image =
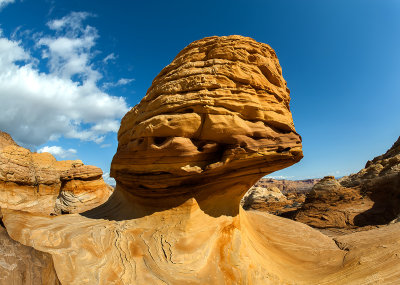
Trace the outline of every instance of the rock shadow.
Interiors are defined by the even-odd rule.
[[[374,179],[362,185],[362,190],[363,195],[368,196],[374,203],[372,208],[358,215],[354,219],[354,225],[361,227],[369,225],[385,225],[396,219],[400,214],[400,173],[395,173],[397,174],[388,175]]]

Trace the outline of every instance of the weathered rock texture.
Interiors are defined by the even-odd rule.
[[[335,284],[340,277],[342,284],[366,284],[370,276],[379,271],[382,282],[393,282],[400,278],[398,263],[375,262],[378,257],[384,260],[400,247],[392,237],[400,232],[395,223],[389,239],[382,232],[378,242],[392,248],[381,255],[373,255],[369,244],[360,249],[351,238],[343,243],[349,251],[340,249],[334,240],[303,224],[267,214],[241,210],[239,203],[245,192],[259,179],[266,174],[290,165],[300,160],[302,155],[300,138],[294,129],[289,108],[289,95],[275,54],[269,46],[241,36],[204,38],[189,45],[157,76],[144,99],[123,118],[119,134],[119,147],[112,164],[112,174],[117,182],[116,190],[105,204],[82,215],[74,214],[51,217],[7,209],[3,211],[3,221],[12,238],[52,255],[57,274],[62,284]],[[354,276],[362,257],[366,256],[365,264]]]
[[[278,188],[274,186],[264,187],[259,187],[253,186],[244,196],[241,202],[243,209],[248,210],[250,209],[264,211],[269,213],[278,215],[280,214],[290,207],[291,204],[287,198],[282,193]]]
[[[357,226],[357,217],[361,214],[370,209],[373,205],[372,201],[360,194],[360,189],[354,188],[348,188],[341,186],[339,182],[332,176],[327,176],[316,184],[307,196],[302,208],[298,210],[294,218],[295,220],[317,228],[353,228]]]
[[[400,215],[400,137],[386,153],[375,158],[371,161],[367,161],[365,168],[361,170],[357,173],[343,178],[339,181],[343,186],[348,187],[359,188],[364,198],[370,199],[374,203],[372,207],[357,217],[357,222],[360,226],[365,225],[377,225],[386,224],[395,219]]]
[[[41,252],[27,246],[25,246],[11,239],[4,228],[0,226],[0,284],[3,285],[52,285],[60,284],[54,269],[51,254]]]
[[[268,178],[262,178],[250,189],[242,199],[241,204],[245,210],[255,210],[264,211],[273,214],[291,218],[295,213],[302,206],[305,201],[306,194],[310,192],[315,183],[319,182],[319,179],[310,179],[293,181],[289,180],[279,180]]]
[[[106,201],[113,191],[102,179],[102,170],[96,167],[84,165],[80,160],[57,161],[50,153],[33,153],[26,149],[17,145],[8,134],[0,131],[0,208],[4,208],[34,212],[45,214],[82,212],[97,206]]]
[[[303,206],[296,214],[294,219],[314,227],[323,228],[353,229],[362,228],[368,229],[372,226],[384,225],[397,220],[400,214],[400,137],[391,148],[386,153],[367,162],[366,167],[355,174],[344,177],[337,181],[332,177],[326,177],[314,186],[313,190],[309,193]]]
[[[259,178],[264,174],[292,165],[302,158],[301,145],[301,138],[295,131],[289,107],[290,96],[276,54],[269,45],[258,43],[248,38],[232,36],[228,38],[220,37],[208,38],[194,42],[181,51],[169,66],[164,68],[154,80],[146,95],[141,102],[126,114],[122,121],[118,135],[119,145],[111,167],[111,174],[117,181],[117,185],[137,196],[157,199],[185,194],[191,188],[225,180],[247,181],[240,176],[250,177]]]

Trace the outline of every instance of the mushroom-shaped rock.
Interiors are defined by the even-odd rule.
[[[230,36],[205,38],[189,45],[157,76],[142,101],[123,117],[118,135],[119,145],[111,167],[111,174],[117,181],[116,190],[106,203],[86,213],[57,216],[52,218],[9,210],[3,212],[5,225],[11,237],[36,249],[51,253],[59,280],[65,284],[333,284],[340,277],[343,284],[349,284],[349,266],[357,266],[357,256],[353,256],[348,266],[344,258],[346,253],[340,249],[332,239],[305,225],[271,215],[243,211],[238,204],[245,193],[261,176],[294,164],[302,158],[301,140],[294,128],[289,108],[289,94],[275,53],[269,46],[244,37]],[[384,272],[383,278],[398,278],[399,274],[393,266]],[[351,241],[346,241],[346,246],[352,246]],[[395,226],[392,234],[400,230]]]
[[[167,199],[180,200],[195,197],[199,201],[206,197],[209,201],[230,187],[232,204],[237,211],[241,196],[261,177],[272,172],[289,166],[299,161],[302,157],[301,137],[296,133],[289,107],[290,96],[276,55],[271,47],[248,38],[239,36],[210,37],[195,42],[184,48],[168,66],[164,68],[154,80],[146,95],[141,102],[128,112],[122,120],[118,135],[119,145],[111,166],[111,176],[115,178],[118,188],[144,200],[151,199],[154,206],[159,200],[164,206]],[[233,184],[242,184],[241,190],[233,191]],[[204,198],[198,196],[207,191]]]

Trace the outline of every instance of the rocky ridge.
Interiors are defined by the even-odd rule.
[[[298,210],[294,219],[312,226],[323,229],[336,229],[339,233],[344,231],[338,229],[358,230],[367,230],[372,227],[385,225],[391,222],[397,222],[400,212],[400,137],[387,152],[367,162],[365,168],[356,173],[337,180],[333,177],[326,177],[316,184],[308,195],[302,208]]]

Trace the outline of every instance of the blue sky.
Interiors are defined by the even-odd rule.
[[[159,71],[171,61],[179,51],[191,42],[207,36],[240,34],[268,44],[276,51],[291,92],[291,107],[296,128],[303,138],[304,159],[296,165],[270,175],[292,179],[319,177],[330,174],[341,176],[360,170],[367,160],[386,151],[400,134],[400,1],[394,0],[311,1],[307,0],[265,1],[106,1],[0,0],[0,129],[8,132],[20,143],[34,150],[53,152],[58,159],[82,159],[84,163],[99,166],[106,174],[117,146],[116,135],[120,119],[128,109],[138,103]]]

